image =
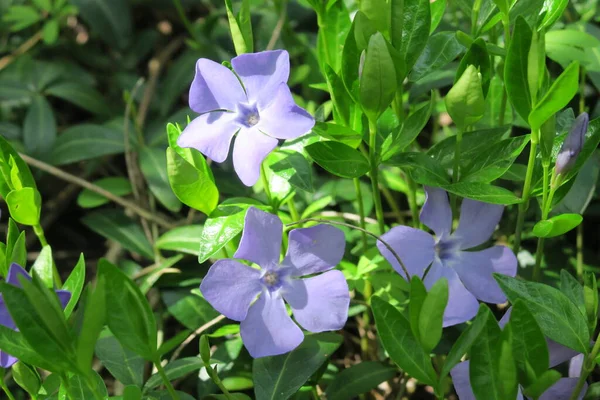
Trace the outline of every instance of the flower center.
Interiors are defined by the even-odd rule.
[[[259,118],[258,114],[250,114],[247,118],[247,123],[249,126],[253,126],[257,124],[259,122]]]
[[[435,248],[436,255],[443,261],[447,261],[456,255],[456,253],[459,247],[457,242],[453,240],[446,239],[444,240],[440,240],[436,243]]]
[[[250,128],[256,125],[260,120],[260,116],[257,107],[253,104],[239,103],[237,106],[237,116],[236,120],[240,125],[245,127]]]
[[[263,276],[261,279],[263,284],[270,290],[273,291],[278,289],[281,285],[281,278],[279,273],[275,271],[267,271]]]

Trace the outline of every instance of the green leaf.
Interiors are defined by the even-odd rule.
[[[134,385],[141,388],[143,382],[143,376],[145,363],[144,359],[133,352],[123,347],[107,328],[101,335],[95,346],[95,352],[97,357],[108,370],[112,376],[125,385]]]
[[[442,20],[444,13],[446,9],[447,0],[436,0],[430,3],[431,23],[430,30],[430,34],[434,32]]]
[[[314,191],[312,178],[312,174],[310,165],[304,156],[298,152],[290,151],[277,151],[271,153],[267,159],[268,166],[273,173],[286,180],[291,185],[298,189],[310,192]]]
[[[130,44],[133,34],[133,28],[130,3],[119,0],[73,0],[73,3],[77,8],[81,17],[91,28],[91,32],[98,36],[112,48],[123,50]]]
[[[47,359],[31,347],[21,332],[19,332],[0,324],[0,348],[7,353],[12,355],[23,362],[39,367],[48,371],[63,371],[66,367],[63,365],[57,365]]]
[[[17,384],[27,392],[32,398],[36,397],[41,386],[41,380],[39,375],[35,369],[31,367],[20,361],[13,365],[11,369],[13,374],[13,378]]]
[[[251,22],[249,16],[249,4],[248,0],[242,0],[242,10],[246,9],[244,13],[244,26],[242,26],[240,21],[236,17],[233,11],[231,0],[225,0],[227,15],[231,34],[237,55],[247,53],[253,51],[252,34]]]
[[[241,232],[243,227],[245,214],[248,207],[253,204],[242,204],[230,205],[222,204],[212,213],[206,221],[200,237],[200,248],[198,254],[198,262],[203,263]]]
[[[33,2],[37,8],[38,7],[41,10],[45,11],[49,13],[52,11],[52,4],[51,0],[33,0]]]
[[[590,332],[594,332],[598,319],[598,305],[599,301],[598,297],[598,288],[596,278],[594,273],[586,271],[584,275],[584,288],[583,292],[584,296],[585,314],[587,317],[588,325]]]
[[[335,175],[346,178],[357,178],[366,174],[369,170],[369,163],[366,157],[360,152],[342,143],[331,141],[317,142],[305,147],[306,151],[313,160],[320,166],[329,172]]]
[[[582,216],[578,214],[561,214],[545,220],[542,220],[535,224],[533,229],[533,233],[535,236],[545,238],[559,236],[564,234],[577,227],[583,220]]]
[[[126,249],[144,256],[150,259],[154,259],[154,253],[151,245],[138,224],[125,215],[122,211],[113,209],[104,209],[91,212],[84,216],[81,220],[89,229],[107,238],[115,241],[121,244]]]
[[[123,392],[123,400],[142,400],[142,392],[140,388],[136,386],[130,385],[126,386]]]
[[[449,179],[448,174],[444,168],[433,158],[426,154],[415,152],[405,152],[396,155],[385,162],[388,165],[395,166],[408,169],[412,179],[421,184],[435,186],[441,186],[449,184]]]
[[[524,389],[524,394],[529,397],[534,398],[539,398],[543,393],[557,382],[562,376],[559,371],[553,370],[547,370],[533,383],[529,386]]]
[[[536,130],[540,128],[544,122],[567,105],[579,90],[579,62],[573,62],[565,69],[561,75],[557,78],[541,100],[534,107],[529,116],[528,120],[532,130]]]
[[[170,290],[162,292],[162,298],[170,314],[174,316],[179,322],[189,329],[194,330],[215,318],[219,315],[205,299],[199,295],[199,293],[196,288],[194,291],[184,290]]]
[[[481,304],[472,324],[468,325],[456,341],[447,356],[440,374],[440,378],[442,379],[448,375],[454,366],[456,366],[461,360],[464,355],[468,352],[487,324],[487,320],[491,319],[495,320],[489,308],[485,304]]]
[[[481,38],[477,38],[470,46],[468,50],[462,59],[456,73],[456,81],[460,78],[469,65],[474,65],[481,75],[482,83],[482,88],[484,97],[487,97],[488,92],[492,76],[493,75],[492,66],[490,62],[490,55],[487,49],[486,42]]]
[[[428,75],[432,72],[440,69],[448,64],[464,51],[464,46],[458,41],[454,32],[440,32],[429,37],[427,44],[417,60],[409,77],[411,81],[415,82]],[[434,3],[443,2],[439,0]]]
[[[508,205],[518,203],[522,200],[512,192],[504,188],[484,183],[474,182],[458,182],[460,183],[442,186],[445,190],[458,196],[488,203]]]
[[[359,7],[360,11],[366,15],[372,22],[377,31],[382,32],[387,32],[390,28],[390,5],[384,0],[366,0],[359,3]]]
[[[471,346],[469,372],[471,387],[476,398],[481,399],[491,399],[503,400],[502,394],[500,378],[501,373],[500,368],[501,344],[501,331],[496,320],[492,317],[488,316],[482,330]]]
[[[119,154],[124,152],[124,140],[122,132],[112,127],[89,124],[83,124],[70,127],[60,134],[51,152],[50,159],[54,165],[62,165],[95,158],[106,155]]]
[[[82,252],[80,256],[78,261],[65,282],[62,289],[67,290],[71,293],[71,297],[67,305],[64,310],[65,317],[68,318],[76,306],[80,297],[85,281],[85,272],[86,270],[84,257]]]
[[[91,384],[94,389],[90,388],[90,382],[85,382],[88,378],[83,375],[73,375],[69,378],[68,395],[68,400],[88,400],[99,396],[104,399],[108,397],[108,393],[104,381],[100,375],[93,370],[91,373],[92,380]]]
[[[188,357],[175,360],[167,364],[164,369],[167,376],[170,381],[176,380],[204,367],[203,361],[198,357]],[[154,389],[163,383],[161,376],[157,374],[152,375],[144,385],[144,390]]]
[[[56,123],[52,108],[46,99],[40,95],[34,97],[25,117],[23,128],[23,141],[26,151],[30,154],[38,155],[43,157],[51,150],[56,139]]]
[[[381,383],[390,380],[396,375],[396,368],[373,361],[364,361],[349,368],[345,369],[336,375],[334,380],[328,385],[325,393],[328,400],[350,400],[377,387]]]
[[[362,135],[359,133],[345,126],[339,125],[332,123],[316,122],[315,126],[313,127],[312,132],[324,138],[342,143],[356,149],[362,141]]]
[[[432,95],[429,102],[416,109],[413,113],[410,114],[400,129],[395,131],[385,139],[382,145],[382,161],[386,161],[398,152],[403,150],[411,144],[421,132],[429,120],[434,106],[434,99]]]
[[[162,204],[169,210],[173,212],[178,212],[181,208],[180,202],[171,189],[167,172],[167,159],[164,150],[159,148],[143,147],[139,154],[140,168],[148,184],[149,188],[152,193],[158,200]]]
[[[474,125],[478,120],[482,118],[485,112],[485,100],[482,88],[482,78],[475,66],[469,65],[447,94],[445,98],[445,102],[447,111],[458,128],[463,131],[469,126]]]
[[[499,274],[494,274],[495,278],[510,301],[514,303],[519,299],[523,300],[536,319],[545,336],[568,347],[583,353],[587,353],[590,336],[586,319],[576,306],[560,291],[544,284],[529,282]]]
[[[378,333],[384,347],[392,360],[411,376],[426,384],[436,385],[437,377],[432,365],[430,358],[413,335],[410,328],[410,324],[400,312],[377,296],[372,298],[372,308]]]
[[[102,277],[97,279],[94,289],[88,286],[87,295],[83,303],[83,307],[80,307],[79,312],[83,312],[82,321],[82,327],[77,340],[76,348],[78,364],[81,370],[85,371],[89,371],[92,366],[95,345],[106,320],[105,284],[105,280]]]
[[[319,29],[317,36],[317,49],[318,59],[322,69],[325,73],[328,66],[333,71],[339,71],[340,69],[344,42],[351,25],[351,21],[349,17],[349,13],[344,3],[340,1],[330,3],[323,11],[320,6],[317,8]]]
[[[544,3],[545,10],[546,12],[543,19],[539,25],[538,30],[547,29],[551,27],[560,17],[563,13],[567,6],[569,2],[568,0],[558,0],[547,3]]]
[[[177,227],[165,233],[157,239],[156,246],[158,249],[175,251],[189,254],[198,255],[202,231],[203,229],[202,225],[187,225],[185,226]]]
[[[488,183],[502,176],[510,167],[526,146],[530,139],[529,134],[517,137],[503,140],[486,148],[486,149],[477,155],[469,162],[465,168],[461,169],[460,177],[460,181],[479,182]]]
[[[11,216],[15,221],[23,225],[34,226],[39,224],[41,211],[41,197],[37,189],[28,187],[9,192],[5,199]]]
[[[2,19],[6,22],[10,23],[10,30],[14,32],[22,30],[38,22],[42,17],[41,13],[33,7],[29,6],[13,5],[9,7]]]
[[[443,319],[444,312],[448,301],[448,283],[446,279],[440,279],[429,290],[421,308],[419,318],[419,336],[423,349],[428,353],[436,347],[442,337]]]
[[[286,400],[296,393],[301,386],[319,369],[342,343],[342,337],[334,333],[327,332],[315,334],[306,335],[303,342],[294,350],[286,354],[281,355],[254,359],[252,369],[256,400]]]
[[[110,114],[110,107],[103,96],[93,87],[78,82],[68,81],[60,81],[48,87],[45,91],[48,94],[69,102],[92,113],[103,116]]]
[[[410,71],[417,60],[423,51],[428,41],[431,24],[431,17],[430,4],[429,0],[405,0],[403,4],[403,16],[401,41],[399,41],[399,47],[395,42],[394,44],[399,50],[404,57],[406,70]]]
[[[91,182],[95,185],[119,197],[125,196],[132,193],[132,189],[131,184],[128,179],[121,177],[107,177],[109,178],[104,178]],[[94,208],[109,203],[109,199],[99,194],[88,189],[82,190],[77,199],[77,204],[83,208]]]
[[[341,73],[342,80],[350,96],[356,101],[358,101],[359,75],[359,70],[360,58],[361,52],[365,49],[358,47],[357,39],[359,26],[359,22],[364,15],[359,10],[356,14],[344,43],[342,54]]]
[[[58,19],[50,19],[43,25],[42,32],[42,37],[45,44],[50,45],[54,44],[58,39],[60,27]]]
[[[500,384],[500,392],[503,398],[516,399],[519,392],[519,384],[517,366],[513,355],[512,334],[511,325],[502,331],[502,337],[500,345],[499,370],[498,381]]]
[[[123,346],[148,360],[153,360],[157,349],[157,334],[156,323],[152,309],[136,284],[115,266],[103,258],[99,260],[98,267],[98,277],[102,276],[105,280],[106,296],[106,309],[111,310],[107,314],[107,324],[111,331]]]
[[[511,41],[506,55],[504,73],[504,80],[508,97],[516,111],[526,122],[532,109],[532,101],[528,83],[528,68],[527,61],[532,39],[532,31],[525,19],[519,16],[516,21]]]
[[[39,277],[49,289],[54,287],[53,272],[53,263],[51,247],[47,245],[42,248],[39,254],[31,269],[31,270],[36,272]]]
[[[369,119],[374,120],[385,111],[392,101],[397,89],[396,71],[392,57],[389,52],[385,39],[381,33],[376,33],[370,38],[365,57],[360,78],[360,102],[366,115]]]
[[[0,171],[4,179],[0,179],[0,195],[4,198],[6,198],[8,194],[13,188],[10,176],[11,174],[10,170],[16,168],[22,186],[36,189],[37,187],[35,181],[27,164],[22,159],[5,138],[0,135]]]
[[[517,300],[513,305],[510,317],[510,323],[512,327],[513,343],[513,353],[518,368],[524,373],[526,373],[530,367],[537,378],[549,368],[549,353],[545,338],[541,330],[534,317],[522,300]]]
[[[559,288],[561,292],[567,296],[580,310],[584,314],[586,313],[584,301],[584,291],[583,287],[578,280],[573,277],[566,269],[561,269],[560,274],[560,284]]]
[[[419,320],[423,304],[427,296],[427,291],[421,279],[417,276],[412,276],[410,283],[409,315],[410,328],[415,338],[421,343],[421,339]]]

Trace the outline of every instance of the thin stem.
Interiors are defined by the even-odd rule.
[[[530,145],[530,151],[526,174],[526,178],[524,183],[521,203],[519,205],[515,235],[515,240],[513,246],[513,253],[518,254],[520,248],[522,231],[523,229],[525,214],[528,208],[531,189],[531,183],[535,164],[537,145],[537,141],[532,141]]]
[[[4,381],[3,380],[0,384],[0,385],[7,396],[9,400],[15,400],[15,398],[10,390]]]
[[[404,225],[405,221],[401,211],[390,190],[386,187],[382,185],[380,187],[382,193],[391,209],[399,224]]]
[[[10,54],[0,58],[0,70],[2,70],[19,56],[27,52],[39,42],[42,38],[42,32],[41,30],[36,33],[30,38],[26,41],[21,44],[15,51]]]
[[[583,228],[583,224],[579,224],[577,228],[577,233],[576,244],[577,248],[576,267],[577,275],[580,281],[583,281],[583,233],[584,235]]]
[[[124,199],[96,185],[76,176],[55,167],[44,162],[31,157],[22,153],[19,153],[20,157],[28,164],[66,181],[73,183],[79,186],[94,192],[134,212],[140,216],[148,220],[154,221],[163,228],[171,229],[175,227],[175,225],[158,215],[156,215],[132,202]]]
[[[42,247],[48,246],[48,242],[47,242],[43,228],[40,224],[32,226],[34,232],[38,239]],[[62,282],[56,265],[53,260],[53,279],[58,288],[62,287]]]
[[[174,388],[172,384],[167,376],[165,371],[159,360],[157,360],[153,362],[155,366],[156,367],[158,372],[161,377],[163,382],[167,389],[173,400],[179,400],[179,397]]]
[[[505,85],[503,89],[500,108],[499,122],[499,126],[504,125],[504,120],[506,112],[507,102],[508,98],[507,97],[507,93]],[[509,47],[510,41],[510,22],[508,16],[503,16],[503,21],[502,19],[504,30],[504,47],[507,52]]]
[[[368,331],[371,319],[368,307],[364,312],[361,324],[363,328],[364,333],[361,338],[360,344],[362,356],[363,361],[368,360],[369,356],[369,346]],[[370,305],[370,299],[372,295],[372,286],[371,282],[368,278],[364,280],[364,288],[363,293],[366,303]]]
[[[269,183],[264,166],[264,163],[263,163],[260,170],[261,178],[263,184],[263,188],[267,197],[268,201],[271,206],[274,206],[272,200],[272,195],[270,190]]]
[[[299,224],[312,221],[321,223],[344,226],[349,228],[359,230],[381,242],[392,254],[401,267],[408,280],[410,280],[410,274],[399,256],[393,248],[385,241],[379,236],[368,231],[351,224],[343,223],[345,222],[332,221],[315,218],[306,218],[299,221],[284,225],[287,227],[293,226]]]
[[[543,165],[543,180],[542,215],[542,220],[547,220],[550,207],[548,205],[548,193],[550,188],[549,177],[549,166],[546,162]],[[541,264],[543,257],[544,238],[540,237],[538,240],[536,252],[535,263],[533,271],[532,278],[535,281],[539,281],[541,273]],[[551,193],[555,192],[551,189]]]
[[[372,184],[373,198],[376,211],[377,220],[378,220],[379,233],[383,234],[385,230],[384,217],[378,181],[378,165],[376,143],[376,134],[377,132],[376,121],[372,120],[369,120],[369,151],[371,168],[370,175]]]
[[[586,356],[583,364],[581,373],[579,379],[575,388],[571,395],[570,400],[574,400],[578,399],[581,391],[589,375],[592,371],[594,367],[596,358],[600,352],[600,334],[599,334],[590,354]]]
[[[300,216],[295,205],[294,198],[293,194],[287,201],[287,203],[290,213],[292,220],[295,221],[300,220]]]
[[[419,228],[420,224],[420,219],[419,212],[417,204],[416,196],[417,188],[416,182],[410,177],[408,173],[405,173],[405,178],[407,182],[408,186],[408,201],[410,210],[412,215],[412,219],[413,227]]]
[[[178,14],[186,29],[189,33],[191,37],[194,41],[196,40],[195,35],[195,33],[191,24],[191,23],[185,14],[185,12],[182,5],[181,0],[173,0],[173,3],[176,9]]]
[[[457,128],[456,140],[454,157],[453,170],[452,182],[457,183],[459,179],[459,175],[461,152],[462,134],[462,130],[459,128]],[[457,196],[453,195],[451,198],[451,207],[453,215],[457,215],[456,208]]]
[[[368,246],[367,237],[366,232],[366,226],[364,206],[363,200],[362,191],[359,178],[353,178],[357,199],[359,211],[359,221],[360,227],[365,231],[361,232],[363,245],[363,249],[365,252]]]
[[[190,334],[177,348],[173,353],[170,359],[170,363],[176,359],[177,359],[184,347],[186,346],[198,336],[208,329],[215,325],[224,319],[225,319],[225,315],[220,315],[208,322],[203,325]]]
[[[579,105],[579,113],[583,113],[585,110],[585,89],[586,75],[586,71],[585,67],[581,66],[580,81],[580,85],[579,92],[580,90]]]
[[[279,17],[276,25],[271,36],[266,48],[266,50],[273,50],[281,34],[283,27],[285,23],[287,12],[287,0],[283,0],[280,6],[281,8]]]

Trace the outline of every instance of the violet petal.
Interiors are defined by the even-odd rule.
[[[433,237],[429,234],[421,230],[405,226],[396,226],[381,236],[381,239],[390,245],[398,255],[407,269],[411,276],[415,275],[422,277],[426,268],[431,264],[435,257],[435,242]],[[397,272],[404,278],[406,278],[404,271],[394,256],[383,243],[377,240],[377,246],[380,252]]]
[[[218,163],[225,161],[228,155],[231,142],[233,137],[239,128],[234,122],[235,114],[226,112],[211,112],[197,117],[188,124],[176,142],[180,147],[187,148],[194,148],[202,153],[207,157]]]
[[[500,205],[486,203],[469,199],[463,199],[458,227],[452,235],[460,244],[460,249],[465,250],[475,247],[485,242],[490,238],[501,218],[504,207]]]
[[[558,400],[569,399],[575,388],[577,384],[578,378],[561,378],[553,385],[542,394],[539,398],[539,400]],[[582,400],[587,390],[587,382],[578,397],[578,400]]]
[[[421,210],[420,217],[421,222],[434,231],[437,237],[440,238],[449,234],[452,227],[452,214],[447,192],[441,189],[427,186],[424,186],[426,197],[425,202]]]
[[[234,144],[233,157],[234,168],[243,184],[247,186],[252,186],[259,180],[261,164],[267,156],[278,145],[278,140],[267,135],[261,132],[255,127],[251,128],[242,128],[237,136]]]
[[[194,79],[191,85],[189,96],[189,104],[191,109],[200,114],[217,110],[225,110],[234,111],[237,103],[246,102],[247,98],[239,81],[232,71],[226,67],[213,61],[202,58],[196,62],[196,71]]]
[[[234,256],[236,258],[245,259],[257,264],[263,268],[267,268],[279,264],[283,225],[280,219],[275,215],[260,210],[254,207],[249,207],[245,215],[243,231],[239,246]]]
[[[260,130],[270,136],[280,139],[293,139],[309,132],[313,127],[315,123],[314,119],[307,111],[296,105],[287,84],[281,83],[275,92],[272,102],[265,108],[260,110],[260,120],[256,126]]]
[[[295,229],[290,231],[286,256],[282,264],[294,268],[294,276],[303,276],[326,271],[335,267],[343,258],[345,247],[345,240],[344,233],[339,229],[330,225],[323,224],[307,228]]]

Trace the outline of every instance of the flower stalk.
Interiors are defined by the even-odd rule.
[[[513,246],[513,253],[518,254],[520,248],[522,232],[525,218],[525,214],[528,208],[531,191],[531,185],[536,156],[539,133],[538,131],[537,136],[532,133],[532,139],[530,145],[530,149],[525,181],[523,187],[521,203],[519,203],[518,210],[517,223],[515,233],[515,238]]]
[[[379,232],[382,235],[385,231],[385,227],[383,211],[381,197],[379,189],[378,176],[378,164],[376,144],[377,128],[375,119],[369,119],[369,152],[371,168],[370,174],[372,185],[373,198],[375,207],[378,224]]]

